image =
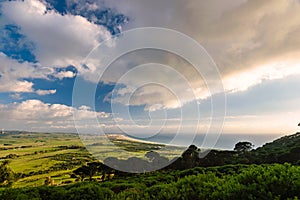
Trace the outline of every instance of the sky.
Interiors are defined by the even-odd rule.
[[[94,132],[101,129],[107,133],[125,132],[138,137],[140,133],[150,137],[155,133],[193,132],[200,133],[219,131],[223,134],[291,134],[300,129],[296,126],[300,121],[300,2],[296,0],[276,0],[272,1],[248,0],[188,0],[98,0],[31,0],[19,1],[0,1],[0,129],[17,130],[59,132]],[[126,32],[143,27],[158,27],[182,33],[202,46],[217,70],[220,80],[215,80],[217,76],[208,74],[204,77],[196,71],[194,66],[187,60],[171,52],[155,49],[142,49],[129,52],[112,61],[106,69],[103,65],[106,49],[115,53],[119,51],[118,38],[123,38],[123,49],[135,43],[137,38],[126,39]],[[174,36],[163,35],[152,35],[145,35],[162,41],[169,40],[173,42],[175,48],[181,49]],[[217,87],[217,82],[222,83],[222,90],[211,90],[207,84],[207,79],[212,88]],[[88,93],[90,87],[95,89],[93,94]],[[184,53],[193,54],[192,50],[187,49]],[[223,103],[226,109],[224,113]]]

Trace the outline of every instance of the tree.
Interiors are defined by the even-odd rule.
[[[199,158],[200,149],[196,146],[194,145],[190,145],[182,154],[181,159],[179,159],[181,163],[179,164],[181,165],[180,168],[183,167],[183,169],[187,169],[195,167],[199,164],[200,156]]]
[[[0,186],[3,185],[11,185],[14,179],[14,173],[8,166],[8,161],[5,161],[0,164]]]
[[[250,142],[244,141],[246,142],[239,142],[235,145],[234,150],[234,151],[241,152],[246,152],[252,150],[252,148],[255,146]]]
[[[185,152],[184,151],[182,155],[183,159],[186,159],[190,160],[190,159],[194,160],[198,160],[199,158],[200,149],[196,146],[194,145],[190,145],[186,151]]]
[[[82,181],[83,181],[85,177],[89,177],[89,180],[92,180],[92,177],[98,173],[101,172],[105,173],[103,174],[105,175],[108,168],[107,166],[100,162],[91,162],[86,165],[82,166],[74,171],[74,175],[75,174],[80,176]]]

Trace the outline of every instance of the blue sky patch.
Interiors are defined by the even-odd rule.
[[[0,31],[0,51],[7,55],[7,56],[20,61],[36,62],[36,58],[32,52],[34,49],[34,44],[28,40],[25,36],[20,33],[20,29],[19,27],[15,25],[9,24],[10,25],[5,25]]]

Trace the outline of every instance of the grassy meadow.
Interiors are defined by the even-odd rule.
[[[47,133],[9,132],[0,136],[0,160],[9,160],[9,167],[20,176],[20,179],[13,183],[12,187],[26,187],[43,185],[46,177],[51,176],[55,180],[56,184],[61,184],[65,181],[71,181],[69,173],[75,168],[80,166],[86,162],[93,160],[93,159],[87,150],[83,146],[77,134]]]
[[[133,156],[143,158],[146,152],[153,150],[162,149],[161,153],[165,156],[172,157],[180,154],[183,149],[179,147],[173,147],[170,149],[164,149],[165,145],[150,143],[145,143],[133,140],[129,140],[123,137],[109,137],[111,141],[99,136],[92,136],[90,135],[88,140],[85,139],[86,148],[77,134],[69,133],[37,133],[12,131],[0,135],[0,162],[5,160],[9,161],[8,166],[17,174],[18,178],[12,185],[13,188],[39,186],[43,185],[47,177],[51,177],[54,181],[55,185],[63,185],[75,182],[77,178],[71,178],[72,172],[76,169],[87,163],[92,162],[105,157],[114,157],[124,159]],[[116,150],[115,146],[116,146],[121,150]],[[128,150],[131,154],[127,154]],[[89,153],[93,151],[93,155]]]

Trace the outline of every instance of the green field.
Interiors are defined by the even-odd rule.
[[[164,149],[164,145],[146,143],[113,138],[110,141],[106,138],[98,136],[88,136],[89,140],[85,140],[86,148],[77,134],[65,133],[41,133],[19,132],[12,132],[0,135],[0,161],[9,160],[9,167],[20,177],[12,185],[12,187],[27,187],[44,185],[46,178],[50,176],[54,181],[56,185],[63,185],[67,183],[75,182],[76,178],[71,178],[70,176],[74,170],[89,162],[92,162],[98,160],[102,161],[101,158],[110,157],[115,157],[121,159],[126,159],[133,156],[142,158],[146,152],[153,150],[162,149],[161,153],[166,156],[170,157],[178,155],[183,151],[183,148]]]
[[[23,187],[43,185],[46,177],[51,176],[57,185],[61,184],[65,181],[70,180],[70,173],[73,169],[78,167],[85,163],[93,160],[93,159],[87,150],[83,146],[79,138],[76,134],[47,133],[8,132],[8,133],[0,136],[0,161],[7,160],[9,161],[9,167],[21,177],[17,181],[13,183],[12,187]]]

